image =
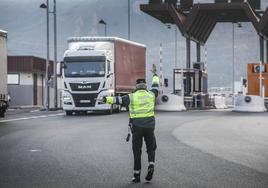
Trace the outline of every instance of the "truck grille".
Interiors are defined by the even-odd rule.
[[[97,91],[99,89],[100,83],[70,83],[70,88],[71,86],[72,91]]]
[[[72,94],[72,96],[74,100],[75,106],[78,107],[94,107],[96,102],[96,99],[98,95],[98,93],[94,94]]]

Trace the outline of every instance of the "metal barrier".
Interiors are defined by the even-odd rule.
[[[249,95],[239,95],[235,97],[235,102],[234,111],[245,112],[262,112],[266,111],[266,109],[264,105],[264,100],[263,98],[259,96]]]

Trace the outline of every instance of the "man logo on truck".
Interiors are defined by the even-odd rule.
[[[91,89],[93,87],[90,85],[78,85],[78,89]]]

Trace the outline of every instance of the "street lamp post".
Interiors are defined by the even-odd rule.
[[[235,93],[234,89],[235,75],[235,71],[234,58],[235,48],[234,39],[235,41],[234,36],[234,28],[236,23],[239,28],[243,27],[242,26],[241,23],[237,22],[233,22],[232,25],[232,92],[233,96],[232,99],[232,103],[234,106],[234,101]]]
[[[56,0],[53,0],[54,5],[53,7],[53,11],[51,12],[49,10],[49,0],[47,0],[46,4],[44,4],[44,3],[40,5],[40,8],[46,9],[47,29],[47,50],[46,69],[46,109],[48,112],[49,108],[49,93],[48,80],[48,76],[49,58],[49,13],[51,13],[53,14],[54,20],[54,55],[53,73],[54,97],[54,106],[56,110],[57,108],[58,104],[57,95],[57,71],[56,73],[57,67],[57,32],[56,13]]]
[[[42,8],[46,9],[46,15],[47,31],[46,35],[47,41],[47,49],[46,66],[45,81],[46,89],[46,93],[45,108],[47,112],[49,109],[49,94],[48,79],[48,75],[49,59],[49,9],[48,11],[49,0],[47,0],[47,4],[44,4],[44,3],[40,5],[40,8]]]
[[[174,64],[176,69],[177,65],[177,29],[176,24],[174,28],[175,28],[175,34],[174,32],[175,36],[174,39],[175,37],[175,44],[174,42],[175,48],[174,54],[176,55],[174,55],[175,59],[175,64]],[[171,25],[167,25],[167,28],[170,29],[171,29]]]
[[[175,59],[174,66],[176,67],[174,67],[176,70],[177,66],[178,61],[177,63],[178,57],[178,36],[177,32],[178,32],[176,24],[174,27],[175,31],[174,34],[175,32],[175,38],[174,36],[175,40],[175,49],[174,54],[175,58],[173,59]],[[181,75],[181,80],[180,78],[181,84],[181,89],[182,87],[181,91],[182,91],[181,95],[184,96],[183,80],[183,70],[181,69],[182,70]],[[170,29],[171,29],[171,25],[167,25],[167,28]]]
[[[99,24],[103,24],[105,27],[105,36],[107,36],[107,23],[103,20],[101,19],[99,22]]]

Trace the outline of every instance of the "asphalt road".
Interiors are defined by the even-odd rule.
[[[161,188],[168,187],[172,188],[179,187],[239,187],[243,188],[250,187],[268,187],[268,156],[266,157],[268,148],[265,122],[262,126],[255,121],[268,122],[268,113],[254,114],[242,114],[225,111],[219,112],[203,111],[160,113],[156,115],[157,122],[156,133],[158,149],[156,153],[156,171],[152,183],[145,183],[144,178],[147,166],[147,156],[144,148],[142,157],[143,161],[142,182],[138,184],[130,183],[133,166],[131,144],[125,142],[128,119],[127,113],[108,115],[99,115],[95,114],[79,116],[66,117],[60,112],[53,112],[23,111],[19,113],[8,113],[6,119],[0,119],[0,187],[7,188],[40,188],[97,187],[157,187]],[[254,130],[247,124],[243,127],[244,122],[250,122],[255,126]],[[252,156],[245,152],[251,152]]]

